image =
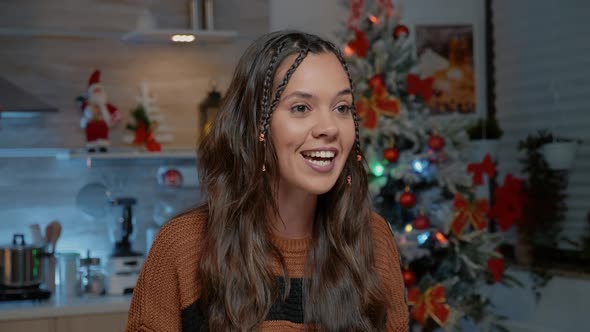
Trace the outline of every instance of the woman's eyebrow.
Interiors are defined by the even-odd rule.
[[[313,99],[316,97],[310,93],[301,91],[295,91],[285,96],[284,100],[287,100],[291,98],[297,97],[305,99]]]
[[[336,96],[337,97],[350,94],[352,95],[352,93],[351,89],[347,89],[349,88],[345,89],[344,89],[337,93]]]
[[[293,91],[284,97],[284,100],[289,100],[287,99],[298,97],[298,98],[307,99],[314,99],[317,97],[312,94],[307,92],[301,91]],[[352,90],[347,88],[340,91],[334,97],[338,97],[346,95],[352,95]]]

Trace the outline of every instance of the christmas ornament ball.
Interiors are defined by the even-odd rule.
[[[415,205],[417,200],[415,194],[409,191],[406,191],[400,195],[399,201],[400,205],[406,208],[410,208],[414,206]]]
[[[416,277],[414,272],[408,269],[404,269],[402,273],[403,278],[405,286],[408,287],[409,287],[415,284],[416,280]]]
[[[408,27],[402,24],[399,24],[398,26],[397,24],[393,30],[392,34],[394,38],[395,39],[399,39],[400,37],[407,36],[409,35],[409,31]]]
[[[389,147],[391,148],[386,148],[383,153],[384,158],[389,162],[392,163],[396,163],[400,156],[400,152],[397,148],[393,147]]]
[[[445,145],[445,143],[444,138],[439,135],[435,134],[430,136],[427,143],[430,148],[435,151],[439,151],[443,149]]]
[[[413,227],[418,230],[424,230],[430,228],[430,222],[429,218],[425,215],[423,214],[421,214],[415,218],[413,223]]]

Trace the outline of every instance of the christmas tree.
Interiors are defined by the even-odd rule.
[[[447,331],[459,330],[466,324],[475,324],[482,330],[503,330],[484,291],[486,285],[496,282],[511,284],[514,280],[504,274],[504,259],[497,250],[502,240],[502,233],[491,233],[488,224],[489,201],[477,193],[477,187],[483,184],[486,175],[491,178],[495,175],[495,165],[489,156],[477,163],[468,164],[470,148],[466,129],[469,123],[458,115],[432,116],[427,105],[436,93],[431,74],[437,70],[437,61],[418,62],[414,53],[410,29],[401,22],[401,11],[389,0],[352,0],[344,2],[350,9],[348,20],[337,34],[343,49],[355,87],[355,107],[360,120],[361,142],[370,177],[370,189],[374,205],[378,211],[391,225],[402,255],[403,275],[407,287],[413,330],[431,331],[440,328]]]
[[[124,137],[124,142],[136,145],[144,145],[148,151],[156,152],[161,150],[161,143],[168,143],[172,141],[173,137],[168,126],[166,125],[165,118],[161,112],[156,99],[151,93],[148,81],[142,81],[140,87],[140,94],[137,98],[139,105],[130,112],[134,123],[127,124],[127,128],[135,133],[133,136],[129,135]]]

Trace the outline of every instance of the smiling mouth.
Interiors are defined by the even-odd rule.
[[[320,167],[324,167],[330,165],[334,160],[337,154],[337,151],[326,151],[328,150],[321,151],[305,151],[300,154],[306,159],[306,160],[312,164]]]

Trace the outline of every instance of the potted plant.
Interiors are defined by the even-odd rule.
[[[480,161],[489,153],[493,160],[497,160],[498,142],[499,138],[503,135],[503,131],[500,127],[496,117],[484,118],[486,119],[481,118],[478,120],[471,126],[467,129],[467,133],[471,141],[473,150],[473,161]]]
[[[573,165],[579,141],[574,139],[554,137],[552,141],[542,146],[541,151],[549,167],[555,170],[569,170]]]
[[[546,130],[540,130],[537,137],[529,136],[526,141],[521,142],[520,149],[537,150],[546,162],[548,167],[553,170],[560,171],[568,170],[572,167],[577,149],[577,145],[582,142],[580,140],[555,136],[550,132]]]

